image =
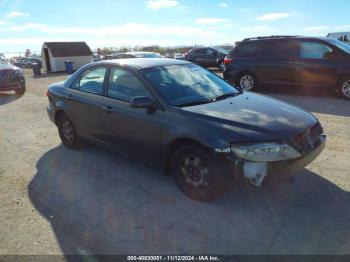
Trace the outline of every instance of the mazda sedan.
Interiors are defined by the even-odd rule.
[[[256,186],[260,186],[266,176],[277,174],[282,176],[303,168],[316,158],[325,147],[325,137],[320,123],[313,115],[286,103],[264,96],[239,90],[208,70],[186,61],[167,59],[125,59],[92,63],[75,72],[67,81],[51,85],[47,92],[49,103],[47,110],[50,119],[56,124],[60,138],[65,146],[72,149],[77,148],[82,138],[163,166],[166,172],[173,175],[176,183],[184,194],[199,201],[213,200],[224,193],[236,179],[246,179]]]

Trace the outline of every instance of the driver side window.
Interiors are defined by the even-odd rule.
[[[79,79],[74,83],[72,87],[80,90],[83,91],[95,94],[102,95],[103,93],[103,88],[105,77],[107,71],[107,67],[94,67],[96,68],[91,68],[82,73]]]
[[[112,98],[125,101],[130,102],[132,97],[143,96],[152,97],[142,82],[132,73],[130,71],[118,68],[112,68],[110,74],[109,82],[108,87],[108,96]]]

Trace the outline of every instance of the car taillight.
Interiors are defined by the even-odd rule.
[[[230,58],[225,57],[224,62],[225,66],[227,66],[232,63],[233,59],[228,59]]]
[[[49,90],[47,90],[46,95],[48,98],[50,95],[50,94]]]

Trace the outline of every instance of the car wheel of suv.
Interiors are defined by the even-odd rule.
[[[79,142],[79,137],[72,122],[68,116],[64,113],[60,115],[58,120],[57,123],[59,134],[60,137],[63,144],[67,147],[71,149],[73,149],[78,148]]]
[[[224,71],[225,70],[225,66],[224,61],[220,61],[218,65],[218,69],[221,71]]]
[[[350,99],[350,77],[347,78],[343,81],[342,81],[340,85],[339,92],[343,98]]]
[[[242,73],[239,78],[237,82],[238,82],[238,86],[243,90],[245,91],[249,91],[256,88],[257,84],[257,81],[255,77],[250,73]]]
[[[179,148],[175,153],[172,160],[172,171],[176,183],[182,192],[187,196],[195,200],[206,202],[211,201],[222,195],[227,191],[233,180],[229,175],[228,170],[224,170],[224,165],[220,165],[218,161],[213,158],[205,149],[195,144],[185,144]]]

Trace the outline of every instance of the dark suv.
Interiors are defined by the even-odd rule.
[[[221,70],[224,70],[225,66],[224,64],[224,60],[226,56],[228,53],[228,51],[220,47],[203,47],[199,48],[195,48],[191,49],[188,53],[185,54],[185,60],[192,62],[204,67],[217,67]]]
[[[350,99],[350,46],[338,40],[329,38],[302,37],[290,36],[274,36],[268,37],[249,38],[237,43],[236,47],[231,51],[225,59],[226,68],[224,72],[224,78],[245,90],[251,90],[260,85],[268,84],[269,85],[275,84],[279,85],[286,84],[290,86],[313,86],[319,88],[330,88],[345,98]]]

